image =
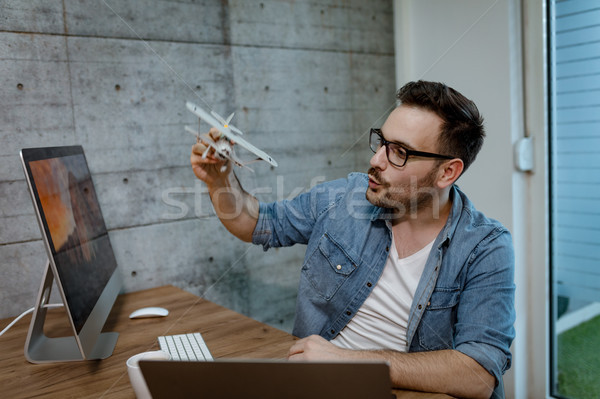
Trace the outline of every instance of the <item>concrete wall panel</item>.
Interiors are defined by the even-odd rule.
[[[0,20],[1,31],[26,32],[63,33],[64,29],[63,4],[63,0],[30,0],[26,1],[18,0],[4,0],[1,7]]]
[[[71,35],[98,37],[111,37],[178,42],[211,43],[223,44],[227,42],[229,31],[229,23],[227,2],[208,0],[159,0],[104,0],[100,1],[84,0],[65,0],[65,17],[68,30]]]
[[[70,105],[69,78],[65,41],[64,37],[54,36],[44,36],[14,33],[2,33],[0,45],[0,129],[0,181],[23,179],[23,174],[18,155],[21,148],[45,145],[63,145],[73,140],[74,136],[72,111]]]
[[[386,1],[344,1],[340,2],[324,1],[308,1],[300,2],[275,0],[271,1],[251,2],[239,0],[229,2],[236,5],[231,9],[231,43],[272,47],[317,49],[321,50],[393,53],[393,31],[391,5]]]

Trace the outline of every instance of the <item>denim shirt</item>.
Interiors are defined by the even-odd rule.
[[[503,373],[510,367],[511,355],[509,348],[514,337],[514,255],[511,236],[506,228],[476,210],[465,194],[454,185],[451,190],[452,209],[445,226],[436,238],[415,293],[408,320],[407,339],[409,352],[455,349],[473,358],[501,382]],[[389,222],[391,211],[372,205],[365,197],[368,181],[367,174],[351,173],[347,178],[321,184],[291,200],[260,205],[258,222],[253,235],[253,243],[263,245],[264,249],[292,245],[297,243],[306,244],[307,248],[300,279],[293,334],[302,338],[315,333],[331,341],[357,312],[380,278],[392,244],[392,236]],[[503,384],[498,384],[493,397],[503,397]]]

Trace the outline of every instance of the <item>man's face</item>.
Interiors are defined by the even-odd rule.
[[[386,154],[386,149],[384,145],[371,157],[369,173],[369,185],[365,197],[374,205],[386,208],[393,208],[402,214],[414,214],[420,209],[432,206],[437,203],[439,192],[436,184],[439,176],[439,162],[435,159],[415,157],[409,157],[407,163],[402,167],[397,167],[389,163]],[[435,114],[429,111],[409,106],[401,105],[392,112],[381,129],[384,138],[389,141],[398,143],[411,150],[438,153],[437,142],[443,121]]]

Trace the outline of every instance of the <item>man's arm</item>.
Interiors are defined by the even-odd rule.
[[[206,183],[213,206],[217,215],[227,230],[240,239],[247,242],[252,242],[252,235],[258,219],[259,209],[258,200],[243,189],[235,176],[231,172],[231,162],[215,159],[212,149],[205,158],[201,157],[207,148],[201,141],[193,146],[190,160],[194,174],[198,178]],[[210,131],[211,136],[216,138],[220,133],[213,127]]]
[[[495,378],[477,362],[468,356],[456,350],[446,350],[423,352],[404,353],[386,350],[362,351],[343,349],[338,347],[319,336],[314,335],[297,341],[290,349],[288,355],[288,360],[329,361],[347,360],[351,361],[374,360],[383,360],[389,364],[391,380],[394,387],[430,392],[437,392],[465,398],[490,398],[495,387]]]

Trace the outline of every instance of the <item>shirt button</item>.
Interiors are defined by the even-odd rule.
[[[352,312],[348,311],[345,313],[349,316],[352,314],[350,313]]]
[[[342,268],[342,266],[338,264],[336,267],[337,270],[341,270]]]
[[[372,287],[372,285],[369,281],[367,284],[367,287]]]
[[[418,306],[419,311],[421,308],[422,310],[422,306],[420,303]]]
[[[389,246],[386,246],[386,252],[389,252]]]
[[[334,334],[335,332],[335,331],[333,328],[330,332],[332,333],[330,334]]]

